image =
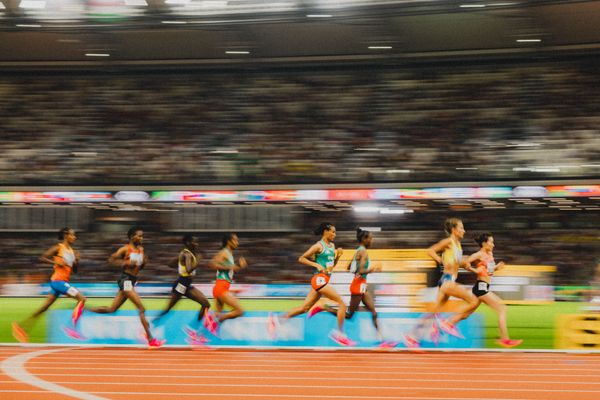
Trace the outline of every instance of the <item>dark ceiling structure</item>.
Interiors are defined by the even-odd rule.
[[[391,60],[425,60],[467,57],[530,57],[538,55],[594,54],[600,49],[600,1],[531,1],[509,0],[455,1],[387,0],[153,0],[1,0],[0,5],[0,67],[50,67],[111,65],[116,66],[206,66],[337,61],[372,62]]]

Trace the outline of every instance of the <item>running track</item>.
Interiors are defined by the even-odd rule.
[[[399,352],[258,351],[163,349],[153,351],[135,348],[46,348],[0,347],[0,396],[1,400],[110,399],[145,400],[184,399],[255,400],[366,399],[445,400],[484,399],[521,400],[600,400],[600,355],[582,354],[506,352],[502,353],[483,352],[449,353],[434,352],[422,354]]]

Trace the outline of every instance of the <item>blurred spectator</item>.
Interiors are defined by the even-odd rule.
[[[177,184],[414,181],[598,176],[600,160],[600,83],[597,68],[575,63],[534,63],[444,68],[345,70],[240,73],[132,74],[49,75],[0,77],[0,153],[0,180],[5,184]]]

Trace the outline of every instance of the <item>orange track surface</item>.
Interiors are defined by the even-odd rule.
[[[83,393],[83,397],[71,397],[15,380],[4,374],[0,374],[0,399],[5,400],[45,400],[81,398],[91,394],[103,399],[154,400],[194,398],[228,400],[251,399],[259,400],[274,399],[304,400],[311,399],[440,399],[600,400],[600,355],[513,352],[507,353],[445,353],[369,352],[257,351],[162,349],[154,351],[130,348],[62,348],[51,353],[36,355],[24,364],[26,371],[41,380]],[[0,347],[0,361],[25,353],[36,353],[57,348]]]

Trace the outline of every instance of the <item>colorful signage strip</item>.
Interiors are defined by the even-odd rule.
[[[85,192],[0,192],[0,202],[29,203],[45,202],[54,203],[89,202],[143,202],[147,201],[168,202],[250,202],[258,201],[267,202],[312,201],[360,201],[416,199],[478,199],[511,198],[574,197],[589,197],[600,196],[600,185],[578,185],[574,186],[530,186],[446,187],[387,189],[340,189],[292,190],[252,190],[248,191],[228,190],[151,191]]]
[[[341,347],[329,337],[331,331],[336,328],[336,318],[326,313],[320,313],[309,319],[306,315],[290,319],[285,325],[281,325],[275,336],[269,332],[267,322],[269,311],[248,311],[242,317],[225,322],[220,327],[218,336],[213,335],[197,324],[197,310],[176,310],[169,313],[159,321],[155,321],[158,311],[147,311],[146,315],[152,324],[153,334],[160,339],[165,339],[167,345],[175,345],[190,346],[184,327],[192,327],[201,329],[201,333],[208,341],[205,346],[216,347],[226,346],[247,347],[278,347],[301,348],[305,347],[334,348]],[[70,325],[71,317],[71,310],[51,310],[48,319],[48,342],[59,344],[82,344],[101,345],[144,344],[139,333],[141,327],[136,310],[120,310],[113,314],[97,314],[87,311],[83,313],[78,325],[82,338],[77,340],[65,334],[64,327]],[[466,336],[462,339],[447,335],[441,336],[437,345],[425,337],[421,346],[428,348],[480,348],[484,345],[483,336],[483,317],[475,314],[460,322],[457,327]],[[398,347],[404,347],[403,338],[414,330],[422,317],[421,313],[379,312],[379,325],[384,340],[398,342]],[[376,348],[378,344],[377,335],[372,323],[370,313],[360,311],[352,319],[346,320],[344,327],[348,337],[357,342],[356,348]]]
[[[563,197],[585,197],[600,196],[600,185],[588,185],[584,186],[518,186],[514,187],[502,186],[480,187],[458,187],[383,189],[338,189],[304,190],[226,191],[164,191],[152,192],[151,197],[153,201],[186,202],[184,201],[201,202],[226,201],[269,201],[273,202],[292,201],[361,201],[384,200],[419,199],[463,199],[520,198]]]

